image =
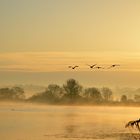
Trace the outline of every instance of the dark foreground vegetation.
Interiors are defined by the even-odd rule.
[[[76,105],[76,104],[83,105],[87,105],[85,104],[92,105],[132,105],[139,106],[140,104],[140,95],[134,95],[134,98],[132,99],[128,99],[127,95],[121,95],[119,99],[117,101],[113,99],[114,94],[113,93],[111,89],[107,87],[99,88],[93,87],[85,88],[80,85],[77,80],[71,79],[70,79],[66,81],[66,83],[62,85],[64,86],[60,86],[56,84],[52,84],[48,85],[46,89],[43,92],[34,94],[34,95],[28,98],[26,98],[25,93],[23,88],[19,87],[5,88],[1,88],[0,91],[0,101],[6,101],[33,102],[38,103],[57,104],[65,104]]]

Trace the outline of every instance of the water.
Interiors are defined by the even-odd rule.
[[[47,106],[49,105],[44,106],[40,105],[40,106],[28,104],[12,104],[8,104],[4,104],[0,105],[0,139],[3,140],[96,140],[123,140],[134,139],[129,129],[123,128],[128,121],[138,119],[140,116],[140,109],[131,107],[95,107],[91,106],[91,107],[87,106],[83,107],[84,106]]]

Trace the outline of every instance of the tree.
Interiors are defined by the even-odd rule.
[[[48,85],[48,86],[44,92],[37,94],[31,97],[29,100],[32,101],[41,102],[52,103],[56,102],[54,103],[58,102],[60,97],[62,96],[63,90],[59,85],[53,84],[52,84]]]
[[[63,86],[65,93],[65,97],[68,98],[72,99],[73,100],[79,97],[79,93],[80,94],[82,90],[82,86],[74,79],[70,79],[68,80],[67,80],[65,84]]]
[[[102,100],[102,97],[100,92],[98,88],[97,88],[91,87],[93,88],[89,88],[85,89],[85,93],[84,94],[86,98],[91,99],[94,101],[98,102]]]
[[[135,94],[134,99],[136,102],[140,102],[140,95],[136,95]]]
[[[20,87],[14,87],[10,90],[14,93],[13,98],[18,99],[25,99],[24,90]]]
[[[126,95],[122,95],[121,98],[121,102],[126,102],[127,100],[127,96]]]
[[[63,93],[63,89],[58,85],[54,84],[50,84],[50,86],[49,84],[46,91],[50,94],[52,95],[52,97],[56,98],[60,98],[61,97]]]
[[[15,87],[11,88],[1,88],[0,91],[0,97],[1,99],[5,99],[8,100],[6,99],[10,100],[14,100],[17,99],[15,100],[20,99],[24,99],[25,98],[24,91],[22,88],[18,87]]]
[[[0,99],[11,99],[12,97],[11,91],[10,88],[1,88],[0,91]]]
[[[107,102],[112,100],[112,94],[113,96],[112,90],[106,87],[104,87],[100,90],[102,91],[102,95],[104,100],[107,101]]]

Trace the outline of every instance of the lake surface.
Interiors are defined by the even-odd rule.
[[[0,105],[0,140],[104,140],[133,140],[133,134],[138,131],[126,129],[124,126],[128,121],[138,119],[140,116],[140,108],[126,107],[109,107],[77,106],[54,106],[42,105],[20,104],[5,103]]]

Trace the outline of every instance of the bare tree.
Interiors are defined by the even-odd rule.
[[[104,100],[107,101],[107,102],[112,100],[112,94],[113,96],[112,90],[107,87],[104,87],[100,90],[102,91],[102,95]]]
[[[121,98],[121,102],[126,102],[128,100],[126,95],[122,95]]]
[[[102,100],[102,97],[100,92],[98,88],[92,87],[93,88],[89,88],[85,89],[85,90],[84,94],[86,98],[91,99],[94,101],[99,102]]]

